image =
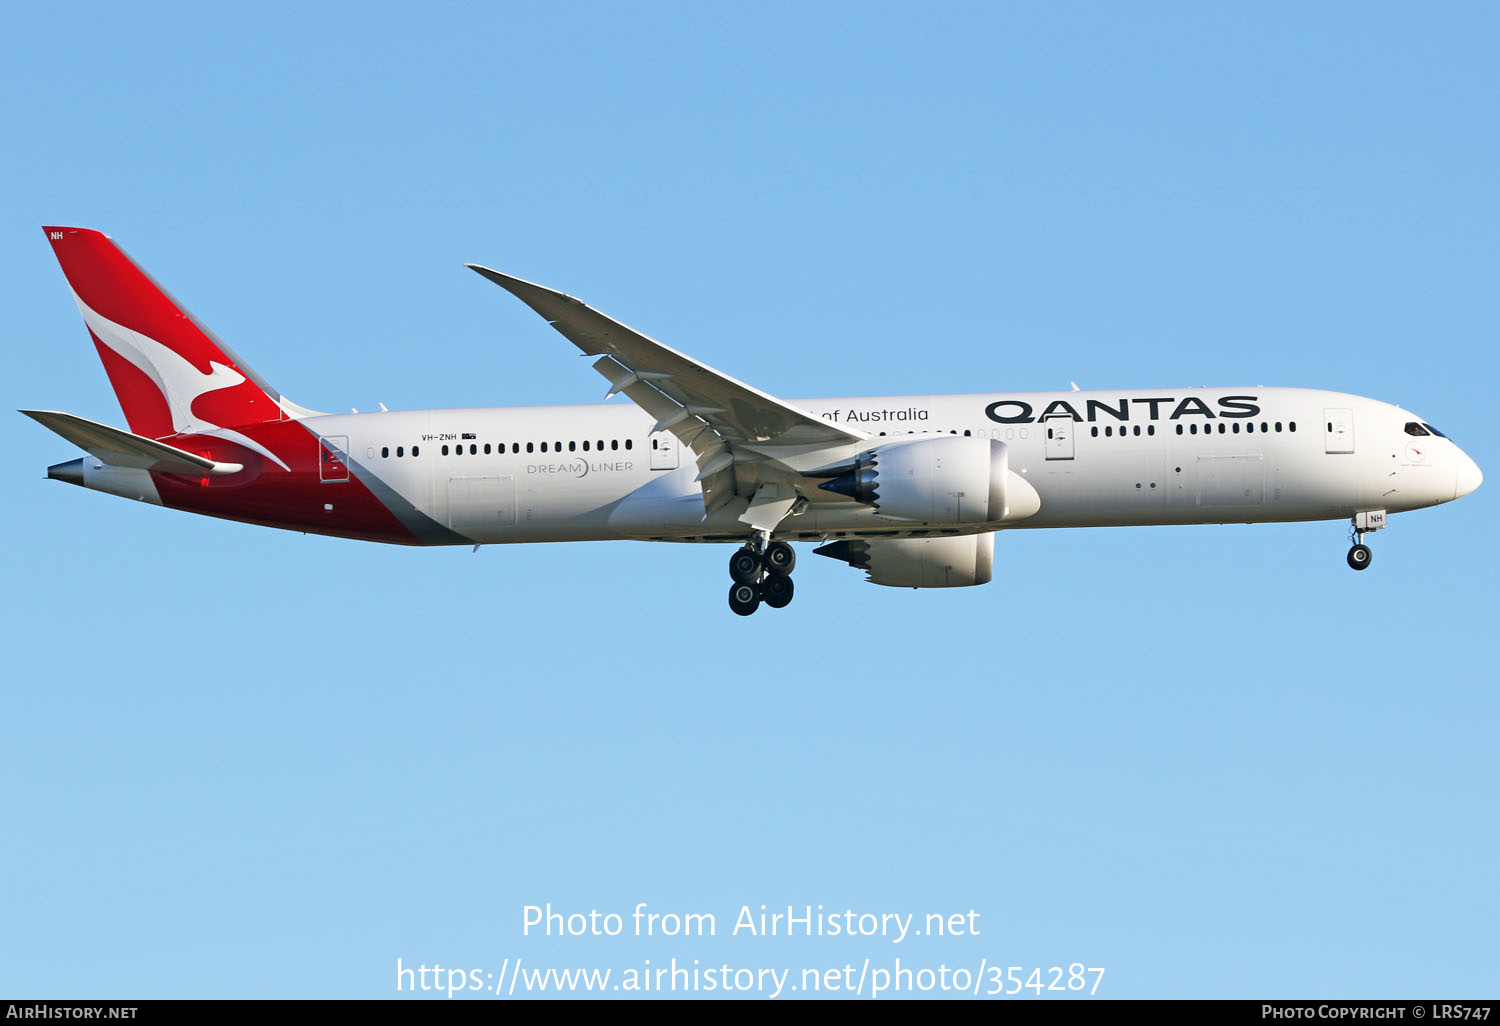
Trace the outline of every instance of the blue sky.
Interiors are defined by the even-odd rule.
[[[395,961],[496,972],[506,957],[539,967],[764,966],[1103,966],[1108,997],[1447,996],[1493,992],[1497,778],[1493,589],[1482,543],[1495,484],[1449,506],[1394,517],[1366,574],[1348,571],[1344,523],[1034,532],[998,538],[994,583],[956,592],[890,591],[804,549],[796,604],[742,621],[727,612],[723,548],[624,544],[407,551],[193,518],[42,480],[72,448],[15,414],[1,457],[9,551],[3,596],[0,993],[31,996],[395,996]],[[35,5],[9,13],[0,52],[5,118],[0,292],[10,323],[2,408],[49,408],[124,423],[38,226],[69,223],[106,230],[282,392],[317,409],[593,402],[604,384],[544,322],[461,266],[477,261],[560,288],[733,375],[782,396],[1277,383],[1333,388],[1404,404],[1446,431],[1495,476],[1497,15],[1491,5],[951,4],[930,11],[863,5],[553,5]],[[741,905],[883,912],[980,912],[980,936],[906,940],[727,936]],[[523,906],[715,913],[720,935],[700,939],[523,937]]]

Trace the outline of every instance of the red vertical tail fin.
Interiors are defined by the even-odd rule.
[[[285,400],[100,231],[68,227],[43,228],[66,277],[132,431],[151,439],[298,417],[309,412]]]

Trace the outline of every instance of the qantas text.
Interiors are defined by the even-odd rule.
[[[1103,414],[1117,421],[1130,421],[1133,412],[1145,414],[1137,419],[1163,420],[1163,408],[1171,408],[1165,418],[1174,420],[1186,416],[1237,418],[1251,418],[1259,415],[1261,410],[1256,396],[1220,396],[1216,401],[1219,408],[1216,413],[1202,399],[1192,396],[1180,399],[1168,397],[1124,398],[1111,402],[1091,398],[1083,401],[1083,414],[1071,401],[1060,399],[1051,401],[1038,416],[1032,403],[1017,399],[1001,400],[989,404],[985,409],[987,417],[996,422],[1006,424],[1032,423],[1052,419],[1070,419],[1077,422],[1095,422]]]

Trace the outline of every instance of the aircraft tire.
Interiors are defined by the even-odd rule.
[[[774,542],[767,546],[763,559],[766,570],[771,574],[785,577],[792,572],[796,564],[796,556],[795,551],[791,545],[785,542]]]
[[[752,584],[758,580],[763,568],[761,556],[746,546],[737,550],[732,554],[729,566],[730,577],[737,584]]]
[[[766,578],[761,587],[763,601],[770,608],[779,609],[789,605],[794,595],[794,581],[789,577],[773,573]]]
[[[760,605],[761,599],[760,590],[754,583],[737,583],[731,586],[729,594],[729,604],[732,611],[741,616],[748,616],[754,613]]]
[[[1356,544],[1348,551],[1347,562],[1350,567],[1356,571],[1367,569],[1372,560],[1372,551],[1368,546],[1361,544]]]

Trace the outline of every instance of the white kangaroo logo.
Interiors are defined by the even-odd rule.
[[[139,332],[110,320],[87,306],[75,291],[74,298],[87,325],[106,346],[146,374],[156,385],[167,402],[174,429],[184,434],[211,434],[238,442],[264,455],[286,470],[291,470],[282,460],[259,443],[240,433],[202,419],[193,413],[192,404],[202,395],[241,384],[247,379],[233,368],[211,360],[209,373],[201,372],[188,360],[167,346]]]

